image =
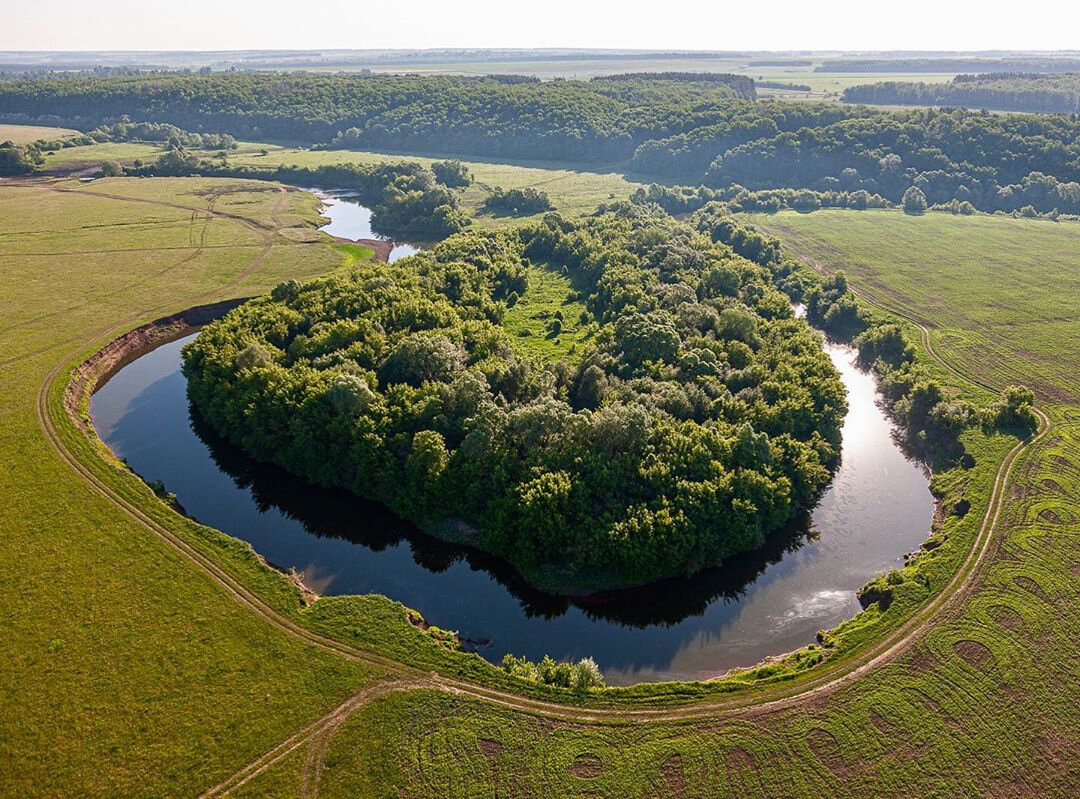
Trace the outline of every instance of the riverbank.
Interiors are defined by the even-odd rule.
[[[811,519],[772,535],[763,550],[733,559],[720,568],[627,591],[591,591],[563,597],[531,588],[505,563],[477,551],[439,543],[374,506],[358,510],[356,497],[324,492],[248,459],[204,430],[191,431],[182,379],[165,392],[164,376],[178,373],[179,359],[167,367],[157,356],[147,369],[156,384],[132,383],[126,399],[108,401],[140,410],[104,419],[95,411],[103,439],[118,444],[118,453],[148,479],[161,479],[201,521],[249,541],[268,561],[300,570],[308,587],[321,595],[383,593],[417,610],[431,623],[459,631],[464,639],[492,642],[479,652],[496,663],[505,651],[531,656],[596,657],[615,684],[662,679],[707,679],[787,653],[814,640],[815,634],[854,616],[861,610],[855,593],[866,581],[919,545],[929,532],[932,501],[923,474],[891,443],[891,427],[875,405],[873,378],[854,367],[854,352],[831,345],[829,351],[854,397],[845,430],[846,448],[842,468]],[[911,514],[917,492],[926,519]],[[864,477],[884,474],[882,486],[867,485]],[[204,453],[211,440],[209,453],[192,462],[192,446]],[[357,517],[378,521],[357,527]]]

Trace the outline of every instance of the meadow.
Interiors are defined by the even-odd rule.
[[[916,216],[893,210],[844,211],[823,210],[808,214],[789,212],[748,217],[758,226],[781,239],[792,254],[826,272],[845,270],[858,292],[876,304],[898,311],[929,328],[935,349],[951,363],[959,364],[981,381],[997,385],[1013,382],[1025,383],[1048,401],[1080,403],[1080,324],[1075,313],[1080,290],[1076,256],[1080,249],[1080,224],[984,215],[962,216],[932,212]]]
[[[595,331],[591,325],[582,325],[578,319],[586,309],[584,302],[572,295],[573,287],[567,277],[551,269],[529,266],[528,271],[528,288],[518,301],[507,311],[503,324],[511,336],[511,343],[523,351],[547,359],[564,359],[571,363],[578,363]],[[560,329],[556,334],[551,326],[559,313]]]
[[[77,131],[66,128],[16,124],[0,124],[0,142],[10,141],[16,144],[28,144],[41,139],[54,140],[76,135]]]
[[[618,199],[624,199],[637,188],[646,184],[615,171],[598,171],[580,165],[527,162],[502,163],[479,160],[464,160],[465,165],[474,178],[474,183],[461,192],[462,205],[477,227],[493,229],[512,226],[526,220],[541,218],[543,214],[520,216],[495,215],[485,210],[483,206],[495,186],[505,189],[533,187],[547,193],[557,211],[570,216],[593,212],[598,203]],[[344,150],[311,150],[280,144],[239,142],[236,150],[228,152],[230,164],[260,167],[287,165],[311,167],[343,163],[372,164],[407,161],[429,165],[445,157]],[[106,143],[79,147],[65,148],[46,155],[44,170],[55,173],[98,166],[102,161],[113,160],[130,166],[137,160],[150,163],[164,151],[159,145],[147,143]]]
[[[373,669],[319,653],[272,628],[227,597],[227,593],[81,478],[51,448],[38,415],[40,392],[56,367],[149,319],[199,303],[262,292],[284,278],[316,274],[341,264],[342,255],[315,241],[313,198],[298,193],[280,194],[262,185],[218,199],[254,222],[207,214],[211,191],[225,187],[214,181],[101,181],[90,190],[71,182],[32,186],[0,185],[0,295],[5,298],[0,330],[0,450],[5,467],[0,471],[0,552],[14,565],[2,627],[7,656],[0,660],[0,758],[4,763],[0,792],[6,795],[192,795],[341,701],[376,675]]]
[[[992,217],[904,216],[897,212],[822,212],[754,219],[826,272],[842,266],[866,299],[901,314],[928,367],[959,393],[983,400],[1007,382],[1030,375],[1052,425],[1033,441],[969,430],[963,440],[975,464],[934,475],[943,510],[932,540],[886,610],[875,605],[831,635],[835,655],[809,671],[785,671],[776,664],[716,684],[618,689],[581,701],[528,692],[474,659],[452,654],[405,620],[401,606],[376,597],[320,599],[309,606],[292,583],[260,562],[248,547],[176,514],[70,419],[64,397],[67,371],[107,342],[146,321],[198,304],[264,292],[282,280],[323,274],[368,252],[337,248],[317,231],[317,201],[310,195],[265,183],[200,178],[0,183],[0,294],[7,301],[0,325],[0,495],[0,550],[13,565],[3,631],[12,658],[1,659],[0,794],[57,795],[413,796],[1068,796],[1080,778],[1080,608],[1080,414],[1071,342],[1078,331],[1064,304],[1077,293],[1067,265],[1076,243],[1069,226]],[[550,179],[566,209],[593,206],[617,191],[610,176],[472,163],[478,181]],[[506,324],[529,329],[566,301],[568,285],[546,271]],[[238,158],[358,157],[354,154],[243,148]],[[924,285],[937,279],[944,303]]]
[[[569,215],[591,213],[599,203],[624,198],[644,184],[615,171],[595,171],[579,165],[521,161],[509,163],[461,159],[474,178],[474,183],[461,192],[462,203],[477,227],[498,228],[512,226],[526,220],[542,218],[543,213],[524,216],[502,216],[485,212],[482,206],[494,187],[508,189],[532,187],[547,193],[556,211]],[[427,166],[436,161],[447,160],[443,157],[346,150],[308,150],[276,145],[258,145],[242,143],[236,155],[230,155],[230,163],[263,167],[282,165],[295,165],[309,167],[344,163],[371,164],[400,161],[417,162]]]

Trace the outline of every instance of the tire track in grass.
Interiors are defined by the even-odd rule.
[[[258,234],[264,239],[259,251],[245,269],[226,284],[213,288],[187,299],[187,301],[197,303],[220,292],[225,292],[237,285],[257,270],[262,264],[273,245],[274,229],[270,232],[261,229]],[[91,342],[131,324],[139,319],[156,312],[174,303],[167,300],[129,317],[118,323],[99,330],[90,335]],[[37,350],[0,360],[0,367],[6,367],[30,358],[44,354],[70,341],[59,341]],[[193,260],[199,254],[198,250],[178,262],[160,271],[151,277],[156,278]],[[275,212],[279,213],[287,192],[283,187],[278,187],[279,197],[276,203]],[[19,327],[19,326],[56,315],[61,312],[52,312],[43,316],[14,325],[0,333]],[[143,279],[103,296],[111,296],[147,282]],[[205,219],[208,226],[213,213]],[[48,189],[56,191],[74,191],[66,189]],[[116,199],[114,195],[97,195]],[[205,241],[205,225],[201,240]],[[202,209],[200,213],[206,213],[208,209]],[[76,308],[85,307],[86,303]],[[64,313],[74,310],[69,308]]]
[[[301,747],[309,744],[312,748],[305,761],[302,796],[314,796],[317,792],[317,779],[321,777],[326,749],[333,734],[351,715],[371,702],[393,691],[405,688],[406,684],[399,681],[383,681],[364,688],[322,717],[311,722],[267,751],[221,782],[199,795],[199,799],[211,799],[225,796],[257,777]]]
[[[386,670],[405,681],[387,685],[387,692],[408,687],[437,690],[521,712],[584,724],[618,724],[636,721],[675,721],[706,718],[758,716],[791,707],[834,690],[900,655],[936,621],[941,611],[961,600],[971,590],[986,559],[1006,500],[1006,490],[1019,454],[1045,437],[1051,430],[1051,420],[1038,408],[1039,429],[1034,436],[1017,443],[1004,457],[996,474],[985,515],[972,548],[947,585],[920,611],[857,657],[831,668],[825,663],[813,677],[793,687],[769,686],[767,696],[728,695],[669,707],[584,706],[533,698],[468,680],[437,675],[311,631],[269,605],[213,559],[108,486],[66,446],[57,430],[49,398],[64,366],[77,356],[82,346],[50,370],[38,391],[36,413],[50,446],[100,495],[206,573],[228,596],[286,634],[325,651]],[[330,713],[300,730],[212,790],[231,790],[319,735],[328,737],[355,710],[371,699],[364,690]],[[982,388],[994,390],[948,364],[934,350],[926,327],[909,319],[920,328],[927,353],[953,374]],[[146,315],[151,309],[91,336],[91,342]],[[234,282],[239,282],[259,267],[270,244]],[[222,291],[222,286],[188,299],[197,300]],[[318,775],[319,754],[316,750],[312,774]]]
[[[829,692],[901,654],[934,620],[941,608],[957,600],[973,583],[977,568],[987,556],[992,535],[1004,506],[1005,489],[1019,453],[1046,435],[1051,428],[1049,419],[1039,410],[1040,423],[1038,435],[1016,444],[1004,458],[996,474],[987,511],[971,551],[946,587],[925,607],[859,657],[840,664],[838,675],[826,667],[813,678],[788,690],[782,687],[772,692],[777,698],[763,700],[757,696],[732,696],[714,697],[682,706],[648,707],[577,706],[554,701],[530,698],[504,689],[490,688],[473,681],[431,673],[314,632],[269,605],[222,566],[109,487],[67,448],[56,430],[47,398],[61,370],[60,364],[52,369],[38,391],[37,410],[39,420],[51,446],[96,492],[206,572],[232,598],[280,630],[317,648],[416,680],[417,685],[491,703],[519,711],[581,723],[617,723],[638,720],[673,721],[720,716],[754,716],[793,706],[814,696]]]

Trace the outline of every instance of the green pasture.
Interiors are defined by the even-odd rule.
[[[858,291],[874,302],[903,313],[931,328],[935,348],[950,362],[993,386],[1023,381],[1048,401],[1080,402],[1080,317],[1075,313],[1080,299],[1080,224],[987,215],[957,216],[936,211],[913,217],[898,210],[822,210],[807,214],[788,212],[750,217],[755,224],[780,238],[790,253],[826,272],[844,270]]]
[[[494,797],[1071,796],[1080,779],[1080,612],[1080,420],[1075,317],[1077,230],[1072,224],[985,217],[830,211],[754,218],[825,272],[843,268],[862,295],[930,327],[932,345],[953,370],[996,388],[1013,379],[1031,383],[1053,420],[1049,432],[1020,452],[1007,482],[994,536],[980,561],[969,562],[999,471],[1018,439],[971,430],[963,438],[973,463],[934,475],[942,512],[931,542],[885,611],[875,606],[832,633],[836,653],[822,665],[842,676],[866,648],[913,617],[960,572],[969,579],[902,653],[807,701],[765,709],[681,717],[678,708],[696,697],[718,701],[741,686],[750,698],[784,696],[815,675],[766,666],[773,683],[753,686],[748,675],[707,686],[642,686],[595,696],[589,706],[670,708],[671,719],[648,722],[630,715],[600,723],[558,720],[442,689],[430,672],[502,690],[516,688],[475,657],[450,653],[405,620],[402,606],[378,597],[321,599],[306,606],[296,588],[238,541],[177,515],[70,419],[63,407],[66,370],[128,329],[192,305],[265,292],[282,280],[312,278],[369,253],[335,246],[316,230],[318,201],[307,193],[254,181],[123,178],[91,182],[0,182],[0,530],[0,552],[9,564],[0,668],[0,794],[18,796],[194,796],[221,782],[387,674],[412,682],[368,704],[251,775],[233,796]],[[273,626],[125,511],[132,507],[209,558],[289,622],[387,657],[378,666],[331,654]],[[633,188],[618,176],[472,162],[479,183],[544,187],[568,214]],[[536,270],[528,290],[506,317],[511,333],[547,323],[539,314],[560,307],[568,324],[559,344],[540,335],[512,336],[544,355],[573,346],[570,286],[556,271]],[[316,153],[245,145],[235,158],[261,163],[305,157],[357,159],[356,153]],[[920,358],[970,396],[990,396],[921,352]],[[124,505],[111,501],[60,457],[58,445]]]

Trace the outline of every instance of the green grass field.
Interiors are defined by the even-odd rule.
[[[334,247],[315,230],[317,202],[310,195],[265,183],[200,179],[111,179],[92,182],[0,183],[0,388],[0,530],[0,549],[10,564],[0,663],[0,796],[169,796],[180,795],[289,796],[773,797],[778,796],[1070,796],[1080,778],[1080,536],[1080,415],[1065,359],[1040,388],[1040,401],[1053,417],[1051,430],[1027,447],[1007,435],[964,434],[976,465],[935,475],[935,488],[944,496],[935,542],[887,611],[874,607],[836,631],[837,651],[823,666],[755,685],[749,676],[710,686],[622,689],[595,696],[583,707],[550,704],[552,693],[525,695],[473,656],[454,656],[406,621],[400,606],[377,597],[322,599],[306,607],[293,584],[261,563],[245,545],[176,514],[80,429],[64,408],[65,372],[110,340],[146,321],[192,305],[262,292],[284,279],[320,275],[368,252]],[[1011,271],[1042,275],[1045,313],[1035,319],[1053,323],[1054,287],[1067,298],[1069,248],[1066,226],[980,217],[981,233],[962,239],[966,218],[845,212],[871,225],[864,237],[849,232],[820,256],[823,269],[843,264],[857,289],[905,313],[923,302],[933,348],[952,367],[994,387],[1014,378],[1013,359],[1055,357],[1059,343],[1039,324],[992,327],[1016,301],[1017,283],[954,256],[961,297],[931,306],[902,270],[945,261],[950,249],[977,247],[984,238],[1009,246]],[[535,313],[564,305],[569,286],[556,274],[544,271],[506,324],[533,326]],[[958,347],[945,335],[971,323],[994,331]],[[968,395],[986,395],[923,353],[927,363]],[[858,271],[856,253],[877,248],[883,262],[876,273]],[[820,212],[790,221],[782,214],[761,223],[818,224],[836,214]],[[972,503],[966,516],[951,512],[962,498]],[[882,659],[854,673],[872,652]],[[1076,332],[1061,318],[1061,339]],[[584,205],[587,191],[567,192]]]
[[[782,240],[790,252],[825,271],[845,270],[859,291],[874,302],[900,311],[931,328],[935,348],[947,359],[992,384],[1023,381],[1049,401],[1080,402],[1080,323],[1076,311],[1080,293],[1080,224],[979,215],[960,217],[936,212],[914,217],[895,210],[857,212],[825,210],[807,214],[792,212],[751,216],[752,221]]]
[[[528,267],[528,288],[517,303],[507,311],[503,324],[510,335],[512,343],[524,351],[548,359],[565,359],[573,363],[579,359],[593,333],[591,326],[580,324],[579,317],[586,308],[582,301],[571,297],[572,287],[570,280],[552,269]],[[555,335],[551,326],[557,313],[562,313],[561,331]]]
[[[0,291],[5,300],[0,328],[1,452],[0,550],[11,565],[3,627],[5,657],[0,658],[0,760],[0,794],[130,796],[195,795],[302,724],[321,715],[375,676],[372,669],[319,653],[270,627],[225,596],[223,590],[79,479],[49,446],[36,413],[36,397],[53,367],[143,321],[200,302],[262,291],[284,278],[317,274],[340,264],[342,256],[320,245],[296,243],[278,234],[266,252],[251,225],[161,204],[206,205],[203,190],[222,187],[207,181],[123,181],[96,182],[92,191],[74,184],[18,188],[0,184]],[[279,219],[282,231],[310,229],[315,207],[310,196],[265,191],[232,195],[254,220]],[[102,196],[106,193],[131,196],[129,201]]]
[[[499,216],[485,212],[482,206],[494,187],[506,189],[533,187],[548,193],[556,210],[567,215],[577,215],[592,212],[600,202],[626,198],[643,183],[614,171],[600,171],[572,164],[558,165],[541,162],[498,163],[485,161],[464,160],[476,182],[461,192],[462,203],[476,225],[482,228],[504,228],[527,220],[541,218],[542,214],[521,217]],[[240,142],[237,149],[228,154],[232,164],[268,167],[280,165],[314,166],[352,162],[365,164],[404,161],[413,161],[428,165],[444,157],[339,150],[315,151],[274,144]],[[52,174],[98,166],[106,159],[129,165],[138,159],[149,163],[161,154],[162,148],[156,144],[136,143],[105,143],[61,149],[46,155],[43,168]]]

